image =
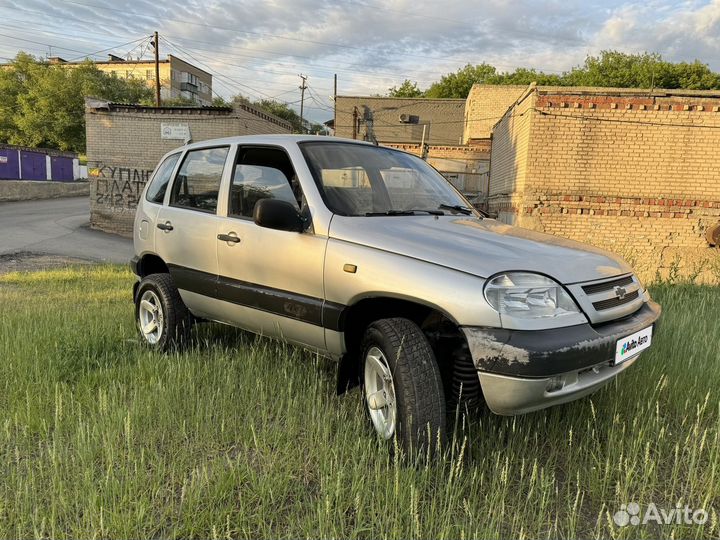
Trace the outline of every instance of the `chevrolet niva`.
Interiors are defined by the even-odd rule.
[[[139,201],[134,226],[135,315],[140,334],[147,343],[163,351],[185,342],[194,320],[217,321],[304,346],[338,361],[338,391],[360,384],[371,422],[382,439],[396,438],[404,448],[432,446],[446,433],[446,409],[468,400],[482,399],[496,415],[521,414],[574,400],[592,393],[634,363],[651,344],[660,309],[626,263],[614,255],[580,243],[500,223],[475,210],[447,180],[423,160],[411,154],[358,141],[312,136],[271,135],[226,138],[187,145],[163,156]]]

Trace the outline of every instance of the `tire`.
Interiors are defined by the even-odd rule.
[[[135,319],[138,330],[144,343],[154,348],[165,352],[177,348],[181,348],[187,343],[193,320],[192,316],[183,302],[170,274],[150,274],[141,280],[135,296]]]
[[[418,326],[410,320],[401,317],[377,320],[369,325],[364,336],[361,349],[361,377],[363,384],[363,398],[372,424],[380,438],[388,440],[395,439],[408,456],[417,453],[434,455],[445,442],[446,432],[446,407],[442,381],[438,366],[428,340]]]

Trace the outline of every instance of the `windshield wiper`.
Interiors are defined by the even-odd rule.
[[[432,215],[445,215],[441,210],[419,209],[409,209],[407,210],[390,210],[383,212],[366,212],[364,216],[403,216],[414,215],[421,212],[426,213]]]
[[[452,211],[466,215],[469,215],[473,213],[473,209],[460,205],[456,205],[440,204],[438,209],[444,209]]]

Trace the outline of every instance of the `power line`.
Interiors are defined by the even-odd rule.
[[[92,43],[94,47],[100,41],[114,42],[118,37],[117,33],[110,36],[106,33],[98,33],[88,32],[83,30],[83,36],[73,36],[63,32],[54,32],[43,27],[39,28],[35,27],[30,21],[26,21],[22,19],[4,19],[3,29],[8,29],[21,31],[23,36],[29,35],[28,30],[35,32],[34,37],[38,37],[38,33],[43,36],[48,34],[66,39],[88,43]],[[5,23],[8,20],[16,21],[23,24],[21,26]],[[86,36],[97,36],[97,38],[88,39]]]
[[[82,29],[82,36],[72,35],[65,33],[48,31],[44,26],[36,27],[35,20],[29,21],[22,19],[3,19],[6,20],[13,20],[23,24],[20,28],[14,27],[26,33],[28,28],[40,34],[53,34],[67,39],[78,40],[95,45],[100,41],[113,41],[122,35],[128,37],[139,34],[125,31],[110,30],[101,33],[88,31],[84,26]],[[97,20],[91,21],[79,18],[75,16],[69,17],[54,14],[51,18],[53,22],[57,19],[61,20],[70,21],[73,23],[86,23],[89,27],[98,28],[102,25]],[[32,10],[22,6],[17,9],[24,13],[35,13],[40,15],[47,16],[48,12]],[[97,39],[88,39],[83,36],[97,36]]]
[[[165,19],[170,20],[174,20],[190,24],[208,27],[217,30],[222,30],[231,31],[235,33],[241,32],[255,35],[266,36],[292,41],[296,41],[316,43],[332,46],[361,50],[371,50],[368,48],[345,45],[335,43],[317,42],[284,36],[280,36],[258,32],[240,31],[236,28],[219,27],[216,25],[212,25],[179,19]],[[142,14],[129,12],[125,10],[117,9],[69,0],[64,0],[70,3],[89,8],[101,9],[120,12],[141,17],[149,18],[151,16]],[[89,21],[73,16],[72,19],[58,15],[53,15],[54,18],[66,19],[75,22],[81,22],[92,25],[94,27],[98,26],[98,21]],[[410,56],[425,59],[441,60],[443,57],[432,57],[407,53],[397,52],[396,54],[402,56]],[[411,76],[397,74],[397,78],[407,78],[422,82],[423,77]],[[492,65],[514,69],[518,66],[501,63],[492,62]],[[562,73],[564,71],[535,67],[542,72]],[[19,9],[26,12],[32,12],[46,15],[45,12],[20,7]],[[263,60],[272,61],[272,58],[256,57],[259,60]],[[276,51],[266,51],[272,54],[287,55]],[[460,63],[472,63],[467,61],[457,60]],[[388,74],[387,79],[393,78],[393,74]],[[426,82],[431,83],[435,81],[428,78]],[[362,70],[352,70],[351,73],[360,72]],[[374,78],[382,79],[381,76],[374,75]],[[200,43],[209,43],[196,40],[191,40]],[[277,74],[290,74],[286,73],[273,72]],[[329,77],[323,77],[319,76],[319,78],[329,79]],[[213,51],[215,55],[222,54]],[[426,17],[424,15],[410,14],[420,16]],[[290,56],[299,57],[296,55],[290,54]],[[449,56],[443,59],[450,60]],[[267,70],[266,73],[274,73]],[[365,72],[368,73],[377,73],[375,72]]]
[[[370,50],[366,47],[364,47],[328,42],[298,38],[293,38],[281,35],[243,30],[204,23],[189,20],[163,16],[163,19],[201,27],[211,28],[215,30],[223,30],[230,31],[236,34],[240,33],[257,36],[270,37],[274,39],[279,39],[297,42],[307,43],[351,50]],[[136,12],[132,12],[125,9],[114,8],[81,2],[74,0],[60,0],[64,2],[88,8],[117,12],[136,17],[141,17],[155,21],[155,17],[150,15]],[[400,55],[417,57],[427,59],[427,56],[415,55],[408,53],[396,53]]]
[[[70,61],[74,61],[91,56],[95,56],[112,50],[116,50],[120,48],[137,42],[142,42],[137,46],[143,46],[149,39],[148,37],[144,37],[129,42],[111,47],[106,48],[89,54],[84,57],[76,57],[69,60]],[[126,55],[128,55],[137,47],[133,47]],[[144,52],[141,52],[140,57],[144,56]]]
[[[257,73],[285,75],[290,75],[291,71],[281,72],[264,69],[255,69],[239,64],[224,61],[199,53],[194,49],[190,49],[186,47],[181,49],[186,52],[183,53],[194,58],[198,57],[203,59],[207,62],[211,62],[225,66],[236,67],[253,73],[257,79]],[[180,46],[175,45],[178,50],[181,50]],[[164,34],[163,35],[164,39],[169,42]],[[317,76],[320,78],[326,78],[328,77]],[[292,73],[293,77],[296,74]],[[273,86],[272,84],[267,86]]]
[[[31,40],[25,38],[21,38],[4,34],[0,34],[1,37],[5,37],[11,39],[45,46],[68,51],[73,52],[79,53],[85,55],[89,54],[84,52],[76,49],[68,48],[50,44],[48,43]]]
[[[187,55],[201,66],[208,70],[211,74],[215,75],[211,70],[211,68],[205,64],[201,62],[186,50],[170,41],[164,36],[162,36],[165,42],[166,42],[175,48],[183,54]],[[272,96],[261,91],[255,89],[247,85],[238,82],[232,78],[225,75],[218,74],[215,76],[219,76],[229,80],[239,86],[249,89],[257,95],[272,99]]]
[[[261,32],[257,32],[246,30],[241,30],[237,28],[226,27],[189,20],[170,17],[163,15],[164,20],[179,22],[185,24],[210,28],[214,30],[223,30],[231,32],[236,35],[240,33],[256,36],[267,37],[289,41],[313,44],[350,50],[358,50],[372,52],[376,52],[368,47],[364,47],[331,42],[327,42],[286,36]],[[114,8],[81,2],[74,0],[59,0],[63,2],[80,6],[87,8],[118,12],[135,17],[150,19],[156,23],[156,18],[150,15],[137,12],[132,12],[124,9]],[[444,57],[432,57],[425,55],[420,55],[397,51],[392,52],[397,56],[413,57],[425,60],[431,59],[436,60],[442,60]]]
[[[289,106],[298,102],[287,102],[277,101],[275,97],[264,93],[254,89],[253,88],[238,82],[231,78],[216,72],[212,72],[210,67],[201,63],[221,84],[232,91],[233,89],[226,84],[223,83],[222,78],[228,79],[238,85],[249,89],[260,96],[264,96],[271,101],[275,101],[284,105]],[[179,52],[188,56],[197,62],[199,62],[191,54],[167,39],[165,36],[161,36],[164,41]],[[240,94],[244,93],[238,90],[236,86],[234,91]],[[212,90],[216,96],[222,98],[218,93]]]
[[[37,44],[52,48],[74,52],[81,53],[81,56],[72,58],[68,61],[73,61],[79,59],[95,55],[112,50],[113,50],[145,40],[145,37],[137,39],[98,51],[90,53],[86,53],[78,50],[62,47],[58,45],[21,38],[4,34],[0,34],[0,36],[21,41]]]
[[[344,70],[335,66],[315,62],[302,64],[323,71],[337,71],[338,69],[342,72],[353,73],[361,73],[365,74],[369,77],[381,80],[396,79],[398,76],[406,78],[411,78],[421,82],[431,80],[415,75],[398,75],[397,73],[385,72],[379,70],[371,71],[354,68],[351,63],[345,65],[350,69]],[[213,53],[213,57],[222,56],[235,58],[239,56],[246,58],[250,58],[257,61],[274,62],[277,60],[269,57],[238,53],[223,53],[219,52],[215,49],[205,49],[197,47],[192,48],[196,50],[211,52]],[[259,52],[265,52],[279,56],[287,56],[295,58],[304,58],[312,60],[312,57],[299,55],[291,53],[284,53],[277,51],[270,51],[262,49],[255,49]],[[210,42],[191,39],[183,37],[179,38],[171,35],[165,35],[166,38],[171,38],[180,42],[189,41],[196,43],[214,44]],[[42,33],[49,33],[73,39],[77,38],[54,32],[44,30],[37,30]],[[267,73],[272,73],[280,75],[290,74],[290,72],[283,72],[266,70]],[[251,69],[237,64],[231,64],[234,66],[246,69]],[[435,73],[426,70],[424,73]],[[84,39],[80,38],[83,41],[89,41]],[[417,71],[415,70],[405,70],[408,71]],[[381,74],[386,73],[385,77]]]
[[[375,75],[379,76],[384,74],[388,76],[382,78],[402,78],[413,79],[417,81],[430,81],[430,78],[419,77],[416,75],[410,75],[407,73],[422,73],[426,74],[430,77],[437,77],[437,72],[430,70],[424,70],[406,69],[403,74],[393,71],[372,70],[372,71],[359,69],[352,63],[343,63],[349,70],[339,70],[354,73],[361,73]],[[217,51],[217,44],[211,42],[169,35],[175,40],[212,45],[216,47],[212,49],[205,49],[197,47],[193,47],[193,49],[202,51],[211,52],[216,56],[228,56],[235,57],[239,56],[266,61],[273,61],[273,58],[267,57],[240,54],[233,50],[232,52],[222,53]],[[313,57],[278,51],[272,51],[265,49],[254,49],[240,48],[240,50],[246,50],[258,52],[266,52],[280,57],[303,58],[313,61],[312,63],[303,64],[315,68],[326,68],[334,71],[339,69],[337,63],[333,64],[324,64],[314,61]]]
[[[215,30],[224,30],[234,34],[241,33],[271,37],[284,40],[314,43],[334,47],[361,50],[373,51],[369,48],[326,42],[319,42],[258,32],[244,31],[234,28],[224,27],[180,19],[169,18],[163,15],[163,19],[211,28]],[[123,9],[113,8],[69,0],[60,0],[88,8],[92,8],[113,11],[144,18],[151,19],[154,25],[156,22],[156,17],[136,12],[129,12]],[[408,53],[396,51],[394,56],[405,56],[428,60],[452,60],[450,56],[438,57]],[[94,26],[98,26],[98,20],[81,19],[75,15],[71,17],[65,17],[54,13],[51,18],[69,20],[76,22],[82,22]],[[18,10],[25,12],[36,13],[45,16],[49,14],[45,11],[34,10],[19,5]],[[443,18],[402,11],[400,12],[405,15],[416,16],[433,19],[443,20]],[[534,37],[538,34],[534,32],[522,32],[518,30],[511,30],[512,33]],[[516,65],[493,62],[493,65],[510,69],[516,69]],[[535,69],[545,72],[562,73],[565,71],[546,68],[537,67]],[[275,51],[266,51],[275,54],[288,56],[288,54]],[[207,43],[211,45],[218,45],[214,43],[192,40],[201,43]],[[453,22],[461,22],[453,19],[447,19]],[[394,11],[388,8],[383,8],[387,11]],[[290,52],[289,56],[296,56]],[[456,60],[462,62],[466,60]],[[414,79],[416,77],[408,77]]]

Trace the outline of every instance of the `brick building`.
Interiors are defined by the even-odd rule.
[[[676,269],[687,275],[700,274],[709,280],[719,275],[709,267],[717,262],[717,249],[709,247],[705,239],[705,230],[720,220],[720,91],[646,90],[602,88],[536,87],[530,86],[493,128],[489,190],[489,209],[506,222],[590,243],[621,254],[637,267],[643,278],[654,278],[657,271],[663,276]]]
[[[336,96],[334,126],[336,136],[371,141],[370,132],[374,135],[379,144],[396,148],[422,156],[424,142],[428,162],[445,175],[452,183],[472,200],[476,200],[487,191],[490,152],[489,135],[471,148],[463,142],[466,99],[440,99]]]
[[[128,236],[131,235],[135,209],[139,195],[161,157],[171,150],[185,144],[190,138],[193,142],[229,136],[279,133],[290,133],[293,127],[286,121],[245,104],[237,104],[234,109],[221,107],[145,107],[136,105],[118,104],[97,100],[87,99],[85,113],[87,146],[88,174],[90,181],[91,227]]]
[[[461,145],[463,136],[465,99],[392,98],[379,97],[337,96],[335,104],[335,136],[367,140],[368,131],[370,124],[378,141],[382,144],[420,144],[425,136],[424,141],[430,145]]]
[[[528,88],[524,85],[494,85],[474,84],[470,91],[465,104],[463,138],[464,144],[472,144],[490,139],[493,127],[513,104]]]

